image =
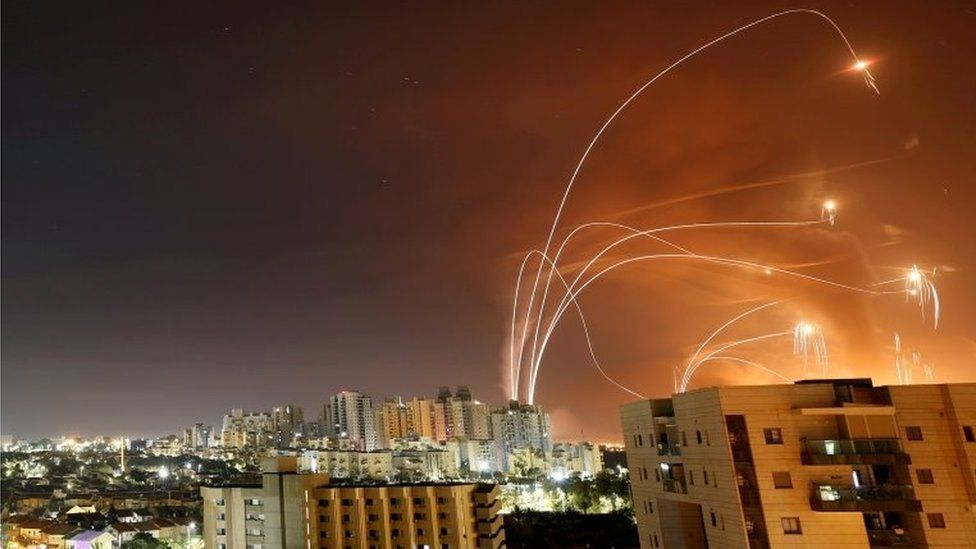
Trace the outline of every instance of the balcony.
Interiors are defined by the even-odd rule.
[[[922,512],[921,502],[916,499],[911,485],[885,485],[878,486],[863,486],[859,487],[826,485],[814,485],[811,500],[811,507],[814,511],[829,512]]]
[[[664,444],[657,444],[657,456],[681,456],[681,449],[680,445],[673,443],[668,443]]]
[[[897,531],[889,529],[883,529],[873,530],[869,529],[867,533],[869,541],[870,547],[922,547],[914,543],[909,535],[902,531]]]
[[[806,465],[844,465],[867,464],[906,465],[911,464],[910,456],[903,451],[900,440],[895,438],[866,438],[862,439],[809,439],[804,441],[801,456],[802,463]]]
[[[664,478],[662,481],[662,486],[665,492],[680,494],[687,494],[687,489],[685,481],[681,479],[676,479]]]

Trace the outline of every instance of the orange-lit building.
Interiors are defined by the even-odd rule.
[[[976,547],[976,384],[909,385],[874,387],[868,379],[802,381],[792,385],[712,387],[621,406],[621,415],[641,547],[712,547],[745,548],[812,547]]]

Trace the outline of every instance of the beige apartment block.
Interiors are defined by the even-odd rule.
[[[298,473],[296,458],[280,457],[264,462],[261,484],[202,488],[205,545],[207,549],[403,549],[421,547],[444,549],[480,548],[493,549],[503,546],[505,539],[500,509],[499,490],[496,485],[461,483],[384,485],[331,485],[329,475],[320,473]]]
[[[806,380],[789,385],[715,387],[622,405],[621,416],[641,548],[914,547],[976,547],[976,384],[940,384],[873,387],[869,379]]]
[[[496,549],[504,545],[502,518],[497,512],[500,506],[497,485],[461,484],[422,484],[375,486],[332,486],[313,489],[309,497],[309,547],[324,549],[341,549],[347,547],[381,549],[403,549],[419,547],[440,548],[475,548]]]

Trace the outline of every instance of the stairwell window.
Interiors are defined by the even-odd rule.
[[[927,517],[930,528],[946,528],[946,525],[944,517],[942,513],[928,513]]]
[[[976,432],[974,432],[974,428],[971,426],[963,426],[963,430],[965,441],[971,443],[976,441]]]
[[[921,427],[917,426],[909,426],[905,428],[907,440],[912,441],[922,441],[923,439],[922,431]]]
[[[782,517],[781,520],[782,525],[784,534],[789,535],[802,535],[802,530],[799,517]]]
[[[917,469],[916,472],[919,484],[934,484],[934,477],[931,469]]]
[[[775,489],[789,489],[793,488],[790,472],[786,471],[780,472],[773,472],[772,475]]]

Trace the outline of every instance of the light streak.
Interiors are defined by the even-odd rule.
[[[625,242],[640,236],[648,236],[684,252],[686,257],[707,258],[654,235],[655,233],[688,229],[719,228],[727,228],[798,227],[816,225],[825,221],[775,221],[767,222],[746,221],[742,222],[727,222],[693,223],[663,227],[647,230],[643,230],[616,223],[599,222],[594,224],[605,224],[629,230],[632,234],[622,237],[605,247],[588,262],[579,272],[569,287],[574,289],[579,281],[592,265],[613,248]],[[538,349],[538,336],[542,323],[545,302],[548,295],[549,286],[548,281],[543,288],[543,304],[539,309],[529,366],[529,386],[535,388],[537,373],[541,364],[541,353]],[[557,310],[543,340],[547,341],[568,298],[564,297]],[[555,264],[570,238],[578,231],[592,224],[585,224],[575,229],[564,240],[553,260]],[[765,274],[770,274],[776,268],[763,266]],[[534,389],[530,394],[530,399],[534,397]],[[521,360],[517,367],[521,368]],[[525,345],[524,338],[521,344]]]
[[[798,8],[778,12],[752,21],[709,41],[684,55],[656,74],[642,85],[618,106],[616,110],[608,117],[590,141],[578,161],[561,197],[542,252],[542,257],[547,257],[566,203],[581,170],[589,155],[608,127],[627,106],[658,80],[685,62],[707,49],[751,28],[781,17],[793,15],[812,15],[826,21],[837,33],[843,41],[855,63],[859,64],[860,60],[853,47],[841,28],[826,14],[812,9]],[[524,347],[528,327],[533,311],[532,303],[545,266],[544,262],[540,261],[539,269],[536,271],[530,295],[530,302],[523,325],[523,336],[520,342],[520,347]],[[865,80],[874,91],[879,91],[869,70],[865,66],[861,69],[865,75]],[[532,364],[537,363],[536,354],[538,339],[534,335],[533,342]],[[546,289],[551,282],[554,269],[548,269]],[[517,400],[518,390],[516,383],[512,397]],[[539,309],[541,318],[544,309],[544,297]],[[520,369],[520,361],[518,366],[512,366],[513,371]],[[534,387],[535,383],[534,379],[529,383]]]
[[[541,365],[541,359],[553,331],[568,304],[567,300],[574,298],[591,284],[607,273],[634,262],[658,259],[700,260],[705,262],[763,271],[767,269],[773,272],[836,288],[869,295],[881,295],[900,294],[902,291],[884,291],[867,289],[768,265],[725,257],[696,254],[668,254],[663,253],[637,256],[620,260],[603,269],[588,279],[571,293],[566,296],[555,312],[540,346],[539,355],[530,376],[528,396],[527,403],[533,403],[538,371]]]
[[[743,345],[776,338],[792,335],[793,331],[782,331],[742,339],[730,342],[719,347],[706,355],[685,372],[678,392],[685,392],[689,383],[700,366],[705,362],[710,360],[720,353],[729,349]]]

